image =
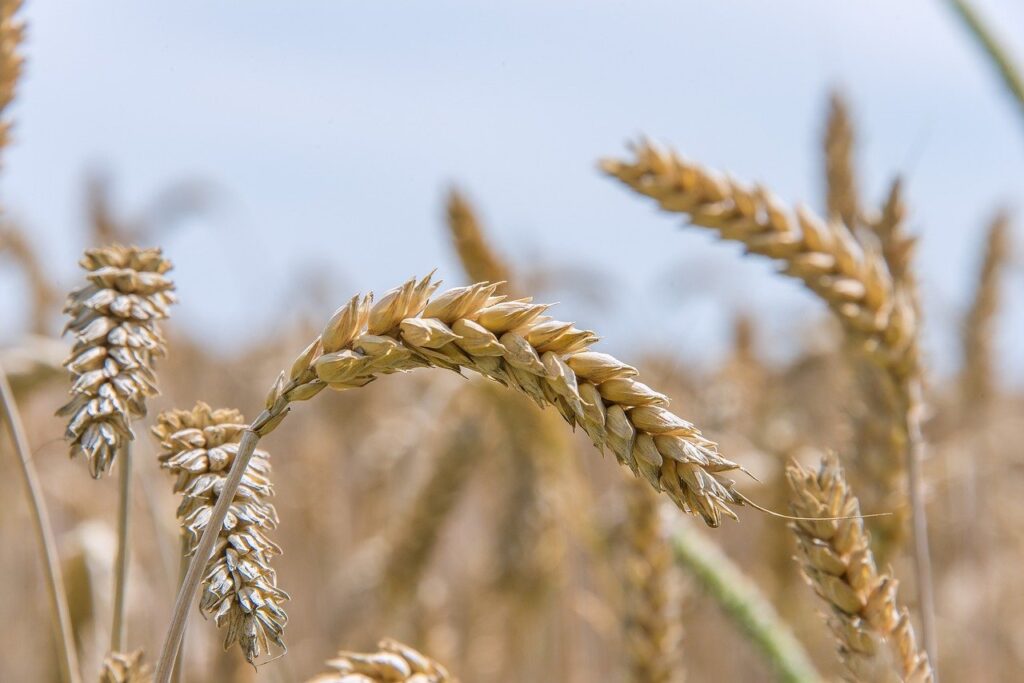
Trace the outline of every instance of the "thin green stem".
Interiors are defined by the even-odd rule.
[[[772,666],[779,681],[786,683],[820,683],[823,679],[816,670],[804,648],[759,589],[717,546],[701,537],[698,533],[684,527],[680,529],[670,538],[676,562],[695,577],[708,595],[714,599]]]
[[[131,445],[128,441],[120,451],[119,476],[118,541],[115,559],[115,575],[113,607],[113,617],[111,631],[111,652],[124,652],[126,644],[126,599],[128,579],[130,546],[132,488],[132,460]]]
[[[64,583],[56,544],[38,476],[34,466],[26,434],[6,375],[0,366],[0,404],[9,429],[22,472],[43,562],[46,572],[55,636],[61,652],[60,664],[62,680],[68,683],[81,683],[81,677]]]

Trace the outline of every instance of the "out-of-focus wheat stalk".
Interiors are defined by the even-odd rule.
[[[60,663],[62,679],[68,683],[79,683],[81,679],[65,586],[57,547],[45,502],[41,485],[34,464],[26,433],[15,403],[13,394],[2,366],[0,366],[0,404],[18,459],[32,515],[36,535],[39,540],[43,564],[46,572],[46,582],[52,614],[55,637],[60,650]]]
[[[951,6],[964,26],[984,52],[992,64],[1010,95],[1014,98],[1020,114],[1024,115],[1024,81],[1018,68],[1006,49],[995,36],[992,31],[968,0],[949,0]]]
[[[152,679],[152,669],[144,662],[144,655],[142,649],[130,653],[112,652],[104,659],[99,678],[99,683],[150,683]]]
[[[672,679],[674,663],[669,650],[670,634],[667,591],[668,576],[672,562],[670,550],[663,537],[657,498],[651,489],[638,480],[629,481],[626,499],[627,509],[623,539],[626,545],[624,563],[624,595],[623,634],[629,680],[635,683],[667,683]]]
[[[973,298],[964,320],[962,334],[962,366],[961,389],[962,403],[968,413],[981,414],[990,403],[994,395],[995,355],[993,347],[993,340],[1000,298],[1000,279],[1010,255],[1009,230],[1009,218],[1005,212],[999,212],[991,222],[986,238],[984,253]]]
[[[431,299],[438,285],[428,276],[420,280],[414,278],[387,293],[375,305],[371,296],[356,296],[332,316],[322,332],[278,378],[266,397],[266,408],[244,432],[235,461],[209,522],[212,529],[220,526],[258,440],[273,430],[285,417],[293,402],[310,399],[328,386],[340,390],[363,387],[380,375],[428,367],[474,371],[531,396],[540,406],[554,405],[569,424],[581,426],[599,448],[609,447],[619,461],[668,495],[683,511],[701,516],[708,525],[719,526],[723,516],[736,516],[728,505],[741,505],[746,500],[723,475],[740,467],[718,454],[716,445],[703,437],[695,426],[666,409],[668,399],[635,379],[638,371],[609,355],[588,350],[597,336],[543,315],[548,306],[494,295],[496,284],[484,283],[451,289]],[[200,582],[200,567],[211,555],[215,537],[208,528],[200,542],[179,595],[158,667],[157,681],[167,682],[191,601]]]
[[[714,544],[701,537],[699,533],[682,525],[670,537],[675,561],[695,577],[703,588],[747,636],[760,653],[768,660],[780,680],[786,683],[816,683],[823,680],[799,641],[755,583],[729,558]]]
[[[929,683],[933,677],[927,654],[918,649],[908,611],[897,604],[897,581],[890,574],[878,572],[860,514],[859,503],[848,487],[842,470],[834,456],[826,456],[817,471],[806,470],[794,461],[787,470],[791,494],[791,510],[799,519],[791,525],[797,538],[803,570],[810,584],[830,609],[829,624],[839,644],[840,657],[853,681],[904,681],[910,683]]]
[[[915,572],[925,643],[934,660],[936,648],[933,590],[921,467],[924,444],[921,432],[923,402],[915,287],[902,286],[894,278],[882,256],[868,246],[860,246],[850,229],[839,221],[824,222],[802,206],[792,215],[772,193],[763,187],[749,188],[644,142],[636,147],[634,161],[605,160],[602,168],[638,193],[654,198],[664,210],[689,215],[692,224],[713,229],[723,238],[743,243],[749,252],[778,260],[784,273],[796,278],[826,302],[842,324],[848,338],[882,369],[894,402],[895,414],[901,416],[898,433],[907,472],[914,545]]]
[[[330,660],[326,663],[332,670],[309,679],[308,683],[457,683],[457,679],[451,676],[445,667],[414,649],[395,640],[386,639],[378,643],[378,651],[373,653],[361,653],[345,651],[339,652],[335,659]]]
[[[278,525],[277,512],[266,499],[273,494],[268,453],[257,449],[249,461],[241,483],[233,496],[228,515],[218,527],[218,541],[214,555],[206,566],[200,609],[204,614],[213,614],[218,627],[226,627],[224,650],[237,642],[250,664],[267,650],[271,641],[283,649],[282,632],[288,618],[280,604],[289,597],[277,587],[276,574],[269,564],[270,557],[282,551],[265,535]],[[210,524],[213,507],[224,494],[224,482],[239,449],[239,439],[247,426],[240,412],[229,409],[214,410],[200,401],[191,411],[177,410],[161,412],[153,431],[164,452],[159,457],[162,467],[176,475],[174,490],[183,494],[178,513],[188,543],[188,554],[194,552],[200,537]]]
[[[838,92],[834,92],[831,97],[823,144],[824,150],[827,215],[843,221],[847,226],[854,226],[859,222],[860,212],[860,204],[854,160],[855,146],[854,129],[847,102]]]

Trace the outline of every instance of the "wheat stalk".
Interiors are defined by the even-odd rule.
[[[897,582],[891,575],[877,570],[860,514],[859,503],[848,487],[842,470],[834,456],[826,456],[817,471],[806,470],[794,461],[787,469],[793,515],[802,518],[792,524],[798,543],[803,570],[809,582],[830,609],[829,625],[839,644],[840,656],[852,680],[888,681],[893,680],[917,683],[932,682],[933,676],[927,654],[918,649],[908,611],[897,603]]]
[[[597,336],[543,315],[548,306],[494,295],[496,284],[484,283],[451,289],[431,299],[438,285],[428,276],[393,289],[374,304],[372,296],[356,296],[334,314],[321,333],[278,378],[267,395],[264,412],[244,431],[236,460],[223,489],[225,497],[232,497],[258,439],[269,433],[285,418],[293,402],[308,400],[328,386],[342,391],[362,387],[382,375],[428,367],[473,371],[532,397],[540,406],[554,405],[570,425],[580,425],[598,447],[610,449],[619,461],[666,493],[685,512],[700,515],[709,526],[719,526],[723,516],[736,517],[728,505],[741,505],[745,500],[723,475],[740,467],[718,454],[716,445],[702,436],[697,428],[665,408],[669,399],[636,380],[637,370],[608,355],[588,350]],[[179,595],[158,668],[157,680],[166,683],[190,604],[199,583],[199,567],[212,553],[214,536],[207,530],[199,544]],[[211,515],[210,524],[217,528],[227,513],[227,502],[221,499]]]
[[[933,658],[936,652],[932,586],[921,468],[923,445],[921,430],[923,407],[916,297],[916,288],[896,283],[883,257],[868,245],[862,247],[846,225],[837,221],[824,222],[802,206],[792,215],[770,191],[762,187],[749,188],[730,178],[725,178],[644,142],[636,147],[634,161],[605,160],[603,169],[639,193],[656,199],[663,210],[689,215],[692,224],[713,229],[723,238],[743,243],[748,252],[779,260],[784,273],[800,280],[827,304],[843,325],[847,337],[881,368],[900,420],[894,438],[899,441],[906,469],[913,531],[916,582],[920,600],[924,640]]]
[[[204,614],[212,614],[218,626],[226,627],[224,650],[237,641],[248,662],[255,661],[271,642],[285,650],[281,636],[288,617],[279,605],[289,597],[277,587],[276,575],[269,563],[270,557],[282,551],[266,536],[278,523],[277,512],[265,499],[273,495],[268,453],[257,449],[249,461],[241,484],[233,495],[229,514],[217,527],[218,540],[214,555],[206,565],[200,609]],[[187,555],[194,552],[202,534],[210,524],[213,508],[223,494],[227,473],[237,456],[239,441],[246,426],[242,413],[228,409],[214,410],[200,401],[191,411],[176,410],[161,412],[152,431],[164,452],[159,457],[162,467],[176,476],[174,490],[183,494],[177,513],[187,541]]]
[[[973,298],[964,320],[962,338],[963,360],[961,386],[963,404],[970,413],[979,414],[992,401],[995,358],[993,346],[994,329],[999,306],[1000,278],[1010,257],[1009,220],[1007,213],[999,212],[991,222],[986,238],[984,253]]]
[[[152,679],[152,669],[144,662],[142,649],[129,653],[114,652],[107,655],[103,662],[99,679],[99,683],[150,683]]]
[[[828,216],[837,218],[849,226],[855,226],[860,220],[860,204],[854,157],[855,145],[855,132],[847,101],[837,92],[833,92],[830,98],[828,114],[823,142],[824,156],[824,176],[826,180],[826,203]]]
[[[308,680],[308,683],[458,683],[456,679],[440,664],[414,649],[395,640],[386,639],[378,643],[378,652],[362,653],[346,651],[339,652],[336,658],[326,663],[333,671],[318,675]]]
[[[626,556],[624,560],[624,595],[623,636],[630,682],[639,683],[667,683],[672,680],[673,670],[669,649],[670,635],[667,593],[668,575],[672,561],[669,547],[664,541],[657,500],[650,488],[635,480],[629,482],[626,498],[627,506],[624,534]]]

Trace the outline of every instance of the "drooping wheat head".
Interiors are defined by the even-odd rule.
[[[251,459],[222,527],[214,553],[207,565],[199,608],[205,614],[212,614],[218,626],[226,628],[224,649],[237,642],[250,663],[267,651],[270,642],[285,650],[282,636],[288,618],[281,605],[289,596],[277,587],[276,573],[270,566],[270,558],[282,551],[266,536],[278,523],[277,511],[267,500],[272,494],[269,454],[258,449]],[[212,509],[221,493],[229,469],[237,453],[240,437],[246,425],[242,414],[232,409],[213,409],[200,401],[191,411],[175,410],[160,413],[153,431],[163,451],[159,457],[162,467],[177,476],[173,489],[183,495],[177,513],[191,554],[209,521]]]
[[[345,651],[339,652],[336,658],[326,662],[332,670],[309,679],[308,683],[458,683],[456,679],[441,665],[414,649],[395,640],[386,639],[378,643],[378,651],[373,653],[361,653]]]
[[[964,404],[968,410],[976,414],[990,402],[993,396],[995,357],[993,341],[1000,297],[1000,279],[1011,253],[1009,238],[1009,216],[1004,212],[999,212],[992,221],[986,237],[984,253],[973,298],[963,323],[962,342],[963,353],[961,387]]]
[[[830,97],[828,114],[823,141],[825,168],[827,216],[841,219],[848,226],[856,226],[860,218],[860,203],[854,156],[855,148],[855,131],[846,100],[837,92],[833,92]]]
[[[172,282],[166,275],[172,266],[159,249],[112,246],[87,250],[80,263],[85,270],[87,283],[70,294],[65,311],[71,318],[66,328],[74,333],[75,341],[65,365],[72,375],[71,400],[57,412],[70,418],[65,436],[71,443],[71,455],[85,455],[93,478],[98,478],[108,471],[118,451],[134,437],[130,421],[146,414],[146,398],[156,394],[154,359],[165,354],[165,344],[157,323],[168,316],[168,307],[175,301]]]
[[[129,653],[120,653],[116,652],[108,654],[103,661],[99,678],[99,683],[150,683],[152,679],[152,669],[144,662],[142,649]]]
[[[828,623],[838,642],[840,658],[852,680],[926,682],[933,679],[927,655],[918,648],[909,614],[897,601],[897,582],[890,574],[878,572],[860,513],[859,503],[848,487],[842,469],[834,456],[826,456],[817,471],[808,470],[794,462],[787,471],[791,495],[791,510],[796,517],[818,518],[829,517],[842,519],[797,520],[791,525],[797,540],[803,571],[809,583],[829,608]]]

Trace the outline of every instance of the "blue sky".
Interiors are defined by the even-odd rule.
[[[210,183],[216,203],[166,237],[182,300],[176,320],[222,347],[259,340],[301,296],[310,273],[329,273],[331,300],[343,301],[355,290],[382,289],[435,267],[452,284],[461,279],[440,224],[441,194],[452,180],[463,184],[480,206],[502,248],[521,266],[569,266],[599,275],[612,296],[600,307],[570,292],[557,292],[562,314],[601,331],[609,347],[672,345],[686,358],[720,353],[735,309],[761,311],[765,340],[774,352],[792,349],[820,307],[794,284],[770,275],[771,269],[656,211],[595,171],[598,157],[623,153],[627,141],[643,133],[701,162],[769,185],[786,200],[821,203],[819,141],[828,89],[839,85],[856,107],[864,193],[879,199],[893,173],[907,174],[913,228],[920,233],[930,358],[944,372],[954,367],[957,319],[969,292],[985,222],[999,204],[1020,210],[1024,186],[1024,125],[981,56],[940,0],[836,2],[539,2],[307,2],[29,3],[24,13],[30,24],[27,73],[14,108],[16,143],[7,151],[0,191],[8,211],[29,227],[63,282],[73,282],[83,219],[83,178],[89,168],[104,168],[115,179],[118,203],[130,212],[142,208],[167,185],[182,180]],[[1024,298],[1015,297],[1000,332],[1001,351],[1017,383],[1024,379]],[[1024,60],[1023,4],[989,0],[978,4]],[[21,309],[16,278],[0,276],[0,339],[10,340]],[[1005,284],[1021,290],[1019,265]]]

